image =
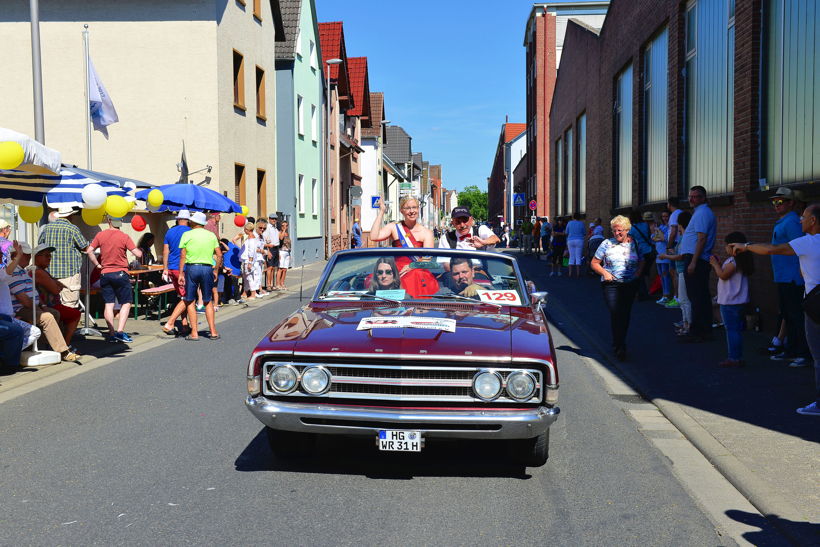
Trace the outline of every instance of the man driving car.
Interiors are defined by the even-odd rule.
[[[486,288],[474,282],[475,271],[470,259],[463,257],[455,257],[450,260],[450,273],[454,286],[451,290],[457,294],[470,298],[479,299],[477,291]]]

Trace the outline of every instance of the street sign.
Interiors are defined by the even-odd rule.
[[[378,202],[380,198],[380,196],[371,196],[371,208],[376,209],[380,208],[379,207]]]
[[[353,198],[360,198],[362,195],[363,191],[361,187],[359,186],[351,186],[349,190],[350,192],[350,196]]]
[[[537,203],[535,200],[531,200],[529,203],[529,209],[535,211],[537,207]]]
[[[514,200],[513,205],[517,207],[521,206],[522,207],[526,205],[525,193],[515,193],[514,196]]]
[[[361,206],[362,202],[361,198],[358,198],[354,197],[352,198],[351,199],[351,206],[356,207],[357,207]]]
[[[411,183],[400,183],[399,187],[400,189],[401,190],[412,191],[413,184]]]

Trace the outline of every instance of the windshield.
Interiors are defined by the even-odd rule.
[[[316,296],[321,300],[374,300],[400,302],[408,300],[429,299],[464,301],[479,301],[500,305],[524,305],[527,301],[511,260],[503,255],[496,257],[471,252],[439,250],[429,256],[418,255],[421,250],[386,250],[382,253],[351,253],[338,256]]]

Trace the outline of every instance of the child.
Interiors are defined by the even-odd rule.
[[[670,255],[665,253],[659,254],[657,258],[668,259],[674,261],[675,270],[678,276],[677,293],[677,297],[666,303],[665,307],[670,308],[680,307],[682,314],[682,318],[680,322],[674,324],[677,330],[677,335],[686,337],[689,333],[689,327],[691,320],[691,303],[688,298],[684,276],[688,263],[679,252],[682,235],[687,227],[692,215],[689,211],[684,211],[679,214],[678,221],[679,232],[674,249],[674,254]]]
[[[741,253],[734,257],[730,256],[721,265],[716,255],[710,256],[710,263],[719,279],[717,286],[717,298],[726,334],[728,350],[728,359],[719,363],[719,367],[741,367],[745,364],[742,358],[742,332],[744,325],[744,309],[749,300],[749,291],[748,276],[752,274],[754,269],[752,255],[748,253]],[[730,243],[747,243],[745,235],[739,232],[732,232],[724,238],[727,245],[726,252],[731,255]]]

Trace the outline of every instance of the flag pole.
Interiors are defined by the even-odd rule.
[[[83,36],[85,79],[85,101],[84,106],[86,125],[87,166],[88,171],[92,170],[92,137],[90,107],[90,89],[89,66],[90,50],[88,24],[84,24]],[[81,335],[86,336],[92,335],[99,336],[103,334],[98,330],[90,326],[90,295],[91,291],[90,280],[91,265],[89,257],[85,255],[85,269],[84,282],[85,286],[84,313],[84,326],[76,332]]]

